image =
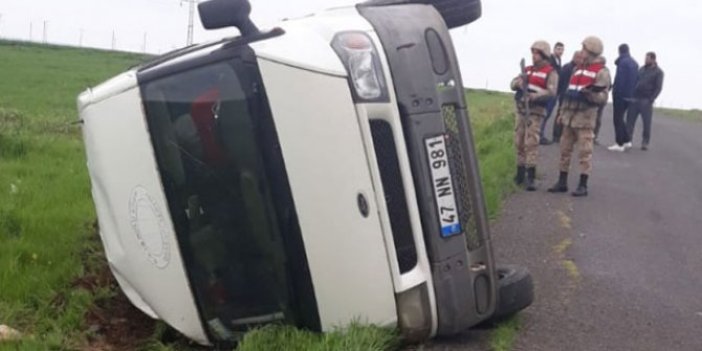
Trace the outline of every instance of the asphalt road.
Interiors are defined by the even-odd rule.
[[[543,146],[539,171],[539,191],[535,193],[518,192],[508,200],[500,218],[492,227],[495,253],[500,262],[526,265],[532,272],[536,286],[536,302],[520,314],[521,328],[513,350],[538,351],[592,351],[596,350],[677,351],[702,351],[702,124],[658,116],[654,116],[653,135],[649,151],[639,150],[641,124],[637,125],[635,148],[623,153],[609,152],[605,147],[614,141],[611,112],[608,108],[605,113],[600,139],[603,145],[596,148],[588,198],[549,194],[544,190],[557,180],[558,145]],[[487,331],[471,331],[459,337],[435,342],[424,348],[432,350],[487,350]],[[569,184],[574,189],[577,184],[577,166],[575,158]]]

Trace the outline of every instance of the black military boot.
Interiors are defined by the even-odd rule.
[[[553,186],[547,190],[548,192],[555,193],[564,193],[568,191],[568,187],[567,183],[568,177],[568,172],[560,172],[558,182]]]
[[[530,167],[526,169],[526,178],[525,189],[528,191],[534,191],[536,190],[535,179],[536,172],[535,167]]]
[[[514,176],[514,180],[517,185],[521,185],[524,183],[525,177],[525,166],[521,165],[517,167],[517,173],[515,177]]]
[[[588,181],[589,176],[586,174],[581,174],[579,184],[577,188],[572,194],[572,196],[577,197],[583,197],[588,195],[587,183]]]

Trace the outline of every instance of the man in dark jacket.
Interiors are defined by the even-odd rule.
[[[548,145],[552,142],[548,140],[545,135],[545,129],[547,122],[551,115],[555,107],[558,100],[558,96],[553,96],[549,101],[547,107],[547,113],[545,117],[542,121],[540,128],[540,145]],[[562,68],[562,57],[564,50],[564,45],[562,42],[558,42],[554,45],[553,52],[550,56],[549,60],[551,65],[560,76],[560,72]]]
[[[561,72],[559,75],[559,79],[557,91],[558,103],[560,106],[563,101],[565,91],[567,90],[571,76],[576,66],[582,63],[582,61],[579,50],[573,54],[572,60],[561,68]],[[557,123],[554,123],[552,132],[553,138],[553,143],[559,143],[562,132],[563,126]]]
[[[612,92],[613,98],[613,117],[616,139],[616,143],[608,148],[611,151],[617,151],[622,152],[631,146],[631,139],[624,118],[634,94],[634,90],[637,80],[639,66],[637,62],[631,57],[629,48],[627,44],[621,44],[619,47],[619,57],[615,62],[617,68]]]
[[[564,50],[564,44],[560,42],[557,42],[554,46],[552,55],[550,56],[550,60],[552,67],[557,70],[555,71],[560,71],[562,67],[562,57]]]
[[[648,52],[646,56],[645,66],[639,70],[637,82],[634,91],[634,98],[629,109],[627,117],[627,130],[630,138],[633,138],[634,127],[639,114],[642,116],[643,126],[642,150],[647,150],[650,142],[651,128],[653,109],[653,104],[661,92],[664,78],[664,73],[659,67],[657,63],[657,58],[655,52]]]

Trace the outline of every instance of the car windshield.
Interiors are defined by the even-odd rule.
[[[229,60],[182,72],[145,84],[142,88],[145,109],[162,179],[195,299],[209,334],[219,340],[234,339],[248,327],[266,322],[289,320],[295,315],[291,309],[286,248],[281,231],[289,231],[291,226],[285,224],[296,220],[292,202],[284,203],[286,197],[276,193],[287,187],[287,179],[273,168],[282,161],[275,145],[275,133],[255,65]]]

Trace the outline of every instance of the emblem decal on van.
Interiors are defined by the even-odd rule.
[[[170,245],[166,233],[167,227],[161,210],[157,204],[151,197],[143,186],[137,186],[132,191],[129,204],[130,225],[136,234],[138,242],[142,247],[147,255],[150,262],[160,269],[167,267],[170,261]]]

